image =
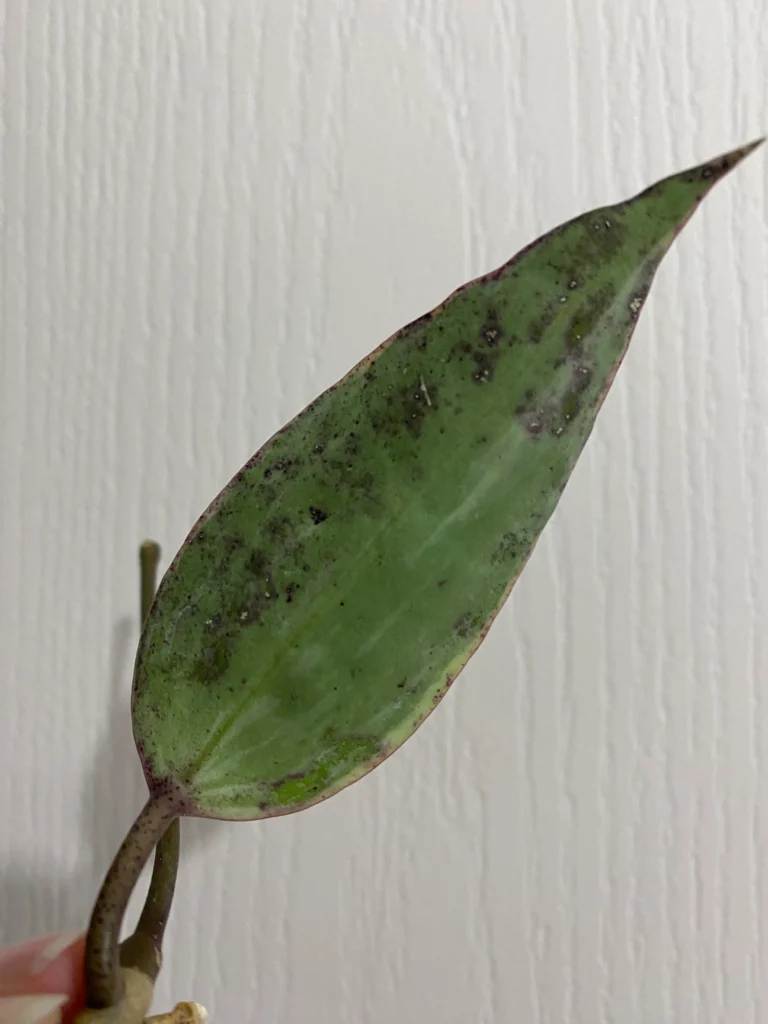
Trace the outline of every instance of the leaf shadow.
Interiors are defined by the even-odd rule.
[[[108,709],[105,726],[98,741],[91,768],[83,784],[79,814],[82,849],[76,865],[67,869],[50,854],[41,862],[12,861],[3,865],[0,875],[0,945],[14,944],[53,931],[85,928],[103,876],[132,822],[147,799],[147,789],[132,735],[130,696],[132,664],[139,629],[136,619],[127,616],[118,620],[113,628],[110,650]],[[218,836],[224,841],[223,830],[215,828],[220,822],[187,818],[182,824],[181,862],[175,902],[184,899],[184,862],[196,856]],[[140,906],[137,892],[145,890],[147,885],[140,883],[128,917],[132,920]]]
[[[99,877],[103,875],[134,819],[146,802],[148,791],[133,737],[130,704],[131,680],[135,648],[138,638],[137,620],[127,616],[118,620],[113,629],[110,658],[110,683],[108,720],[97,748],[92,771],[86,780],[81,801],[81,828]],[[187,857],[194,856],[217,835],[216,822],[186,819],[183,824],[180,872]]]

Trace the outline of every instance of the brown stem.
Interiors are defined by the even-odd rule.
[[[178,801],[171,795],[150,797],[122,844],[104,880],[93,910],[86,939],[85,972],[87,1003],[90,1008],[98,1009],[116,1005],[122,997],[122,981],[119,970],[118,945],[120,930],[127,905],[138,878],[151,853],[174,819],[178,817]]]
[[[120,945],[120,961],[123,966],[136,966],[155,981],[160,968],[163,937],[170,912],[174,893],[179,861],[180,841],[180,823],[177,818],[170,825],[158,844],[156,849],[152,875],[144,907],[134,934]],[[140,546],[141,590],[140,614],[142,623],[146,622],[156,589],[156,580],[161,548],[155,541],[147,540]]]
[[[123,985],[120,966],[136,967],[154,983],[160,967],[162,943],[174,893],[179,859],[180,829],[177,804],[171,797],[150,797],[122,845],[105,879],[93,911],[86,941],[86,989],[89,1008],[99,1009],[116,1005],[123,997]],[[153,848],[156,848],[153,871],[145,903],[135,932],[118,947],[119,936],[125,910],[136,882]],[[141,623],[145,623],[155,594],[160,548],[155,541],[144,541],[139,552],[141,574],[140,603]]]

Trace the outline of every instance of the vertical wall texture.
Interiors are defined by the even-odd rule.
[[[206,503],[271,433],[391,332],[559,222],[760,134],[768,128],[768,8],[763,0],[623,0],[165,0],[0,2],[0,652],[0,940],[84,924],[100,880],[145,791],[130,735],[129,690],[137,634],[137,543],[147,534],[162,541],[166,563]],[[768,1021],[768,163],[761,150],[712,194],[666,260],[584,457],[503,615],[449,696],[411,742],[377,772],[314,811],[264,824],[190,823],[157,1008],[186,997],[203,1001],[217,1021],[280,1024],[506,1024],[742,1024]]]

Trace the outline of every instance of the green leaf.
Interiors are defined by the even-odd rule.
[[[490,628],[560,498],[626,349],[656,270],[676,235],[712,186],[759,144],[755,143],[666,179],[628,201],[590,212],[543,236],[499,269],[460,288],[435,310],[397,332],[268,441],[230,482],[198,521],[162,580],[139,644],[133,690],[134,732],[151,791],[176,793],[184,814],[247,820],[295,811],[326,798],[367,773],[407,739],[436,706]]]

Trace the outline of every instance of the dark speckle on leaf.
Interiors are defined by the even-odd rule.
[[[592,376],[592,371],[588,366],[580,365],[575,368],[573,373],[572,384],[573,388],[578,391],[583,391],[590,383]]]
[[[491,560],[493,564],[500,564],[504,562],[515,558],[520,549],[520,544],[516,535],[511,532],[507,532],[502,536],[501,540],[492,554]]]
[[[461,360],[468,356],[472,353],[472,347],[467,341],[461,341],[453,345],[448,357],[449,361],[454,359]]]
[[[498,358],[498,353],[477,350],[473,354],[475,364],[472,376],[474,381],[481,383],[485,383],[489,382],[493,379],[494,371]]]
[[[410,434],[414,437],[420,437],[424,418],[439,409],[439,398],[436,383],[420,375],[401,389],[398,396],[400,402],[396,403],[393,396],[388,402],[394,407],[398,406],[402,411],[402,423]]]
[[[263,551],[259,550],[253,550],[250,555],[247,564],[248,570],[255,575],[261,577],[267,577],[270,571],[266,557]]]
[[[548,328],[553,321],[559,308],[559,302],[557,305],[553,304],[549,306],[531,323],[527,336],[527,340],[533,344],[539,344]]]
[[[534,438],[538,437],[541,433],[544,425],[541,414],[534,411],[529,412],[523,411],[520,415],[520,419],[522,424],[528,433]]]
[[[496,347],[502,339],[502,330],[498,316],[495,310],[490,310],[484,323],[480,333],[480,339],[482,343],[491,348]]]
[[[457,635],[464,639],[468,638],[475,627],[477,623],[477,618],[472,612],[464,612],[455,622],[453,628]]]
[[[309,511],[313,524],[317,525],[325,521],[328,517],[328,513],[314,506],[310,506]]]
[[[205,622],[205,630],[209,633],[215,633],[221,628],[223,619],[221,613],[217,613]]]
[[[204,648],[195,663],[192,670],[194,678],[203,685],[213,684],[224,674],[228,667],[231,657],[231,652],[228,640],[225,638],[208,647]]]

